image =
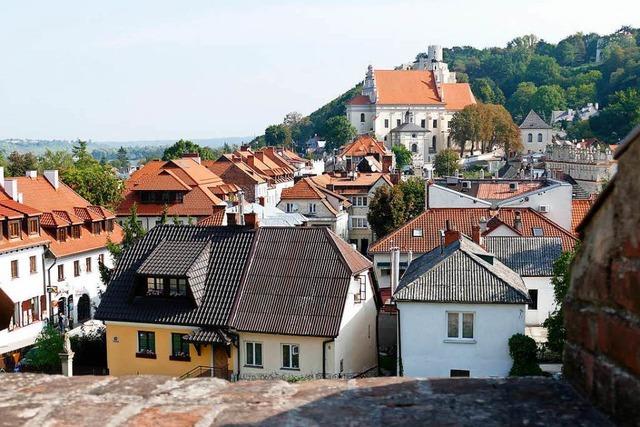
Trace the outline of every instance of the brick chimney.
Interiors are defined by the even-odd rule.
[[[460,240],[460,236],[461,236],[459,231],[455,229],[455,226],[450,225],[450,220],[446,220],[444,234],[444,245],[445,247],[454,242],[458,240]]]
[[[513,225],[514,229],[518,231],[518,232],[522,232],[523,228],[522,220],[521,217],[521,213],[520,211],[516,211]]]
[[[482,245],[483,243],[480,229],[480,225],[476,224],[472,225],[472,238],[473,242],[479,245]]]
[[[226,214],[227,218],[227,225],[229,226],[233,226],[237,225],[237,214],[232,212],[229,212]]]
[[[247,227],[251,229],[255,229],[259,228],[259,218],[257,213],[255,212],[251,212],[244,214],[244,222]]]

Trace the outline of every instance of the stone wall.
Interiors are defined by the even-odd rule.
[[[640,182],[637,172],[640,162],[640,141],[636,131],[636,137],[619,158],[618,173],[597,204],[581,231],[583,243],[572,267],[572,282],[567,301],[564,305],[567,340],[564,357],[566,378],[580,390],[623,425],[640,425]]]

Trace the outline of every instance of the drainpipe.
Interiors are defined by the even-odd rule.
[[[325,379],[326,377],[326,344],[330,343],[334,341],[333,337],[332,339],[327,340],[323,341],[322,347],[323,353],[323,359],[322,374],[322,378]]]
[[[58,258],[54,257],[54,261],[52,265],[47,269],[47,273],[48,286],[51,290],[52,287],[51,282],[51,270],[57,263],[57,259]],[[53,309],[51,299],[51,292],[47,292],[48,296],[50,316],[50,321],[54,321],[53,316]],[[43,271],[45,262],[43,258]],[[48,249],[47,250],[50,252]],[[45,290],[46,292],[46,287]]]
[[[400,316],[400,310],[396,303],[397,317],[397,347],[396,376],[403,376],[402,363],[401,358],[402,360],[401,351],[401,339]]]

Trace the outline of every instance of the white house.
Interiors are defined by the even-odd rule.
[[[399,319],[398,360],[402,375],[416,377],[506,377],[513,363],[508,350],[508,339],[516,333],[524,334],[526,304],[530,302],[523,280],[513,271],[500,262],[490,253],[453,230],[446,230],[443,245],[412,261],[393,294],[397,305]],[[397,265],[391,270],[399,271]]]
[[[552,143],[552,127],[543,120],[535,111],[531,110],[525,118],[519,127],[522,144],[523,145],[522,152],[523,154],[536,153],[544,153],[548,145]]]

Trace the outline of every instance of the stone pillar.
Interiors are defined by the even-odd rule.
[[[59,354],[62,366],[62,375],[69,377],[73,376],[73,363],[74,353],[72,351],[68,353],[64,352]]]

